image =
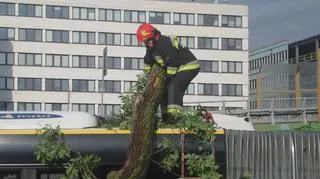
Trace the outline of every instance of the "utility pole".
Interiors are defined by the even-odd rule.
[[[102,74],[101,81],[102,79],[101,84],[101,101],[100,116],[104,117],[105,116],[104,111],[104,99],[103,101],[104,95],[103,95],[105,91],[105,82],[104,78],[107,74],[108,62],[107,64],[108,60],[107,51],[107,47],[105,47],[103,51],[103,58],[101,64],[102,62]]]

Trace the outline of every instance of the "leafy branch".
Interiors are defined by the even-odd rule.
[[[158,121],[158,128],[177,128],[187,132],[192,132],[193,134],[189,135],[188,141],[184,141],[186,145],[190,145],[194,144],[198,145],[198,150],[197,154],[193,153],[187,153],[184,155],[186,167],[190,175],[199,176],[205,179],[210,178],[216,179],[221,178],[221,175],[217,172],[218,166],[215,162],[214,155],[203,152],[203,151],[208,145],[214,137],[215,128],[213,124],[208,122],[203,121],[202,117],[199,115],[199,111],[195,109],[188,109],[180,116],[182,120],[179,121],[175,124],[169,124]],[[122,129],[130,129],[130,116],[132,116],[131,108],[134,101],[135,97],[143,91],[146,85],[148,77],[146,73],[142,73],[137,76],[138,79],[136,85],[131,88],[128,93],[120,96],[122,102],[121,113],[117,115],[113,115],[110,121],[114,124],[117,123],[113,121],[120,121],[118,123]],[[156,151],[154,151],[153,155],[161,153],[166,153],[160,162],[159,162],[152,159],[153,162],[157,164],[166,171],[178,176],[178,174],[174,173],[175,169],[179,168],[180,164],[180,146],[170,139],[164,138],[158,145]]]
[[[65,169],[65,176],[61,178],[64,179],[80,178],[87,179],[96,179],[92,171],[99,165],[101,159],[97,156],[93,154],[85,154],[82,156],[80,152],[74,149],[72,150],[71,146],[67,144],[64,137],[65,137],[59,126],[53,128],[47,124],[46,126],[40,129],[36,130],[36,136],[39,137],[40,141],[36,147],[35,155],[37,160],[41,162],[42,164],[63,166]]]
[[[211,141],[214,137],[215,127],[211,123],[203,121],[197,110],[189,109],[184,112],[181,117],[181,121],[176,124],[176,127],[184,131],[189,140],[184,140],[185,145],[191,145],[195,143],[198,147],[197,153],[187,153],[183,156],[186,161],[185,163],[189,175],[200,177],[204,179],[218,179],[223,176],[217,171],[219,167],[216,163],[213,155],[203,150],[207,148]],[[161,161],[162,167],[171,172],[179,166],[180,160],[179,145],[174,144],[172,140],[166,138],[161,141],[159,145],[157,146],[158,150],[166,150],[167,154]],[[192,134],[186,134],[187,132]]]

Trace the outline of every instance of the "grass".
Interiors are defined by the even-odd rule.
[[[299,123],[285,123],[283,124],[274,124],[276,125],[268,124],[255,124],[255,127],[257,131],[290,131],[304,128],[305,129],[307,128],[312,131],[316,131],[319,132],[320,130],[320,124],[316,123],[307,124]]]

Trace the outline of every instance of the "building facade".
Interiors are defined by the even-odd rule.
[[[13,1],[5,0],[0,3],[0,101],[0,110],[66,110],[85,111],[97,114],[107,114],[119,112],[121,103],[119,95],[124,93],[134,84],[137,79],[136,75],[142,72],[145,48],[137,43],[135,32],[139,24],[146,22],[153,23],[162,33],[177,35],[182,43],[193,51],[200,61],[202,69],[199,75],[193,80],[188,89],[184,101],[190,105],[205,101],[210,101],[201,105],[213,108],[222,108],[221,104],[212,101],[233,100],[246,100],[248,95],[248,7],[241,5],[189,3],[185,2],[170,2],[142,0],[124,0],[112,1],[92,0],[88,1],[80,0],[53,1],[31,0],[19,0]],[[102,88],[102,60],[103,50],[108,45],[108,69],[107,74],[104,78],[104,88]],[[246,107],[247,103],[245,102],[229,103],[225,107]],[[102,102],[104,107],[100,111]]]
[[[315,107],[317,103],[316,98],[317,95],[315,90],[317,87],[317,68],[316,55],[316,51],[320,46],[320,34],[312,36],[290,43],[289,46],[289,63],[299,68],[299,74],[300,78],[299,82],[301,91],[297,93],[290,93],[291,98],[301,97],[302,98],[306,98],[305,103],[308,107]],[[290,92],[295,90],[295,79],[292,74],[289,80],[290,82],[289,88]]]
[[[320,45],[320,35],[316,35],[307,38],[289,43],[286,40],[255,51],[250,53],[249,62],[249,81],[250,108],[270,108],[270,100],[266,99],[273,99],[274,107],[291,107],[289,108],[299,107],[305,105],[309,107],[313,107],[316,106],[316,93],[315,91],[317,83],[316,74],[317,70],[316,59],[316,49],[318,49]],[[260,105],[256,105],[259,99],[263,99]],[[297,99],[305,98],[305,101]],[[271,51],[276,52],[271,55]],[[258,81],[259,86],[256,85]]]
[[[269,91],[271,90],[282,89],[288,89],[288,79],[289,81],[288,73],[281,73],[281,71],[272,71],[277,66],[269,64],[288,64],[288,41],[280,41],[280,42],[270,45],[254,51],[250,52],[249,59],[249,94],[250,108],[265,107],[270,106],[270,101],[266,100],[260,100],[261,99],[282,98],[289,97],[281,93]],[[261,101],[261,106],[257,106],[257,100]],[[262,68],[269,68],[266,70],[262,70]]]

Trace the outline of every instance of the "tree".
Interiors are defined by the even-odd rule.
[[[138,81],[128,94],[121,96],[122,106],[122,113],[112,115],[112,119],[102,127],[119,127],[131,130],[129,149],[129,153],[127,159],[122,168],[118,171],[112,171],[107,174],[107,179],[141,179],[145,178],[150,162],[154,162],[166,170],[173,173],[175,169],[186,166],[188,175],[205,179],[218,179],[222,177],[217,171],[219,165],[216,165],[214,155],[204,150],[214,138],[215,127],[210,123],[204,122],[198,111],[194,109],[186,110],[182,115],[182,120],[175,124],[166,124],[158,121],[155,115],[157,109],[160,103],[163,89],[165,72],[159,65],[154,65],[150,74],[143,73],[138,75]],[[71,147],[64,142],[62,133],[58,129],[44,128],[45,132],[41,134],[41,141],[37,147],[36,158],[44,163],[49,163],[53,161],[61,161],[66,167],[66,175],[68,179],[83,174],[89,179],[94,178],[92,171],[98,164],[99,158],[93,155],[86,155],[85,159],[81,158],[81,154],[77,153],[71,157]],[[186,145],[194,145],[198,146],[198,153],[190,153],[174,143],[168,138],[163,139],[157,146],[156,150],[153,151],[152,137],[157,127],[176,128],[181,130],[183,136],[191,135],[193,140],[186,141],[182,139],[182,143]],[[161,152],[165,154],[161,161],[156,161],[151,157]],[[175,175],[180,176],[176,172]]]
[[[153,126],[164,127],[168,127],[177,128],[188,133],[188,131],[194,133],[191,135],[196,135],[195,141],[189,141],[185,143],[191,143],[196,142],[200,152],[214,137],[215,127],[210,123],[204,122],[199,114],[199,110],[186,110],[184,114],[182,114],[182,120],[176,124],[170,125],[157,121],[155,114],[157,108],[160,102],[163,87],[164,71],[155,63],[149,76],[145,73],[138,75],[138,83],[131,89],[129,94],[121,96],[121,100],[123,104],[121,113],[113,116],[110,122],[121,121],[120,126],[126,129],[131,129],[131,137],[128,158],[123,167],[120,171],[113,171],[108,174],[108,179],[122,179],[126,178],[139,179],[145,177],[150,161],[151,160],[159,164],[159,163],[151,159],[152,155],[160,151],[164,151],[167,153],[160,163],[161,167],[171,172],[176,168],[179,167],[180,156],[179,155],[179,146],[175,145],[170,139],[165,139],[157,146],[158,150],[152,153],[152,135],[156,128]],[[222,177],[217,171],[218,167],[215,162],[214,155],[205,152],[200,155],[189,153],[180,157],[186,159],[186,164],[190,175],[199,176],[203,178],[214,179]]]
[[[165,70],[155,63],[152,68],[145,86],[141,92],[137,90],[133,97],[134,101],[131,107],[130,103],[126,109],[128,113],[132,113],[132,115],[127,115],[133,117],[130,119],[131,123],[131,132],[130,139],[129,152],[127,160],[124,165],[122,169],[117,172],[115,171],[110,172],[107,178],[122,179],[136,179],[145,178],[149,165],[151,156],[152,148],[152,137],[156,128],[155,114],[162,98],[165,74]]]

